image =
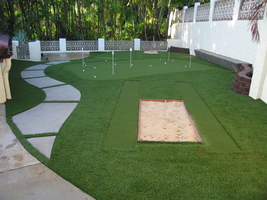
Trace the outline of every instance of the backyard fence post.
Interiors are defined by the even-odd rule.
[[[59,38],[59,42],[60,52],[66,52],[67,48],[66,47],[66,38]]]
[[[140,50],[140,39],[139,38],[135,38],[134,41],[134,50]]]
[[[194,12],[193,23],[197,22],[196,21],[197,9],[200,4],[200,2],[196,2],[194,6]]]
[[[184,6],[183,9],[183,13],[182,22],[184,25],[185,18],[185,13],[187,8],[188,10],[188,6]]]
[[[130,48],[130,68],[132,68],[132,48]]]
[[[103,38],[98,38],[98,50],[100,51],[104,51],[105,49],[105,39]]]
[[[38,40],[34,42],[29,42],[29,46],[30,60],[33,61],[41,61],[41,52],[40,41]]]
[[[19,45],[18,41],[12,41],[12,50],[13,56],[12,54],[12,59],[17,59],[17,46],[19,46]]]
[[[172,22],[175,18],[176,10],[177,10],[179,9],[175,9],[175,11],[171,11],[170,13],[168,27],[168,35],[166,36],[171,36]]]
[[[209,22],[212,22],[213,20],[213,16],[215,5],[216,0],[210,0],[210,11],[209,18]]]
[[[235,3],[233,17],[233,22],[237,21],[238,19],[240,7],[241,1],[237,0],[235,0]]]

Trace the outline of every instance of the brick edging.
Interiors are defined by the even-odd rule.
[[[251,83],[251,79],[252,69],[250,64],[244,63],[240,66],[239,72],[238,72],[231,86],[231,89],[236,92],[243,95],[248,95],[249,93]]]

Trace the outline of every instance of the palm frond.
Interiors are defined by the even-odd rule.
[[[262,11],[262,8],[266,8],[265,7],[267,0],[263,0],[263,1],[258,2],[254,4],[251,8],[251,17],[249,21],[250,21],[250,28],[252,35],[252,41],[256,42],[260,42],[260,36],[258,28],[258,20]]]

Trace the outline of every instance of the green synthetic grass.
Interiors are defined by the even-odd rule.
[[[40,62],[19,61],[13,60],[12,61],[12,68],[10,73],[12,73],[10,79],[10,87],[11,87],[13,91],[11,91],[12,99],[12,104],[7,111],[7,115],[11,115],[12,116],[27,110],[37,105],[42,101],[45,99],[45,93],[41,90],[35,86],[31,85],[22,79],[21,75],[21,71],[31,66],[38,64],[40,64]],[[10,101],[7,101],[7,106],[9,105]]]
[[[205,143],[212,151],[225,152],[232,152],[236,151],[237,152],[241,150],[228,134],[222,125],[218,121],[214,115],[203,101],[201,97],[197,93],[190,83],[179,83],[178,87],[186,106],[189,113],[202,139]]]
[[[165,91],[175,92],[167,87],[171,84],[178,89],[177,93],[181,94],[181,99],[183,99],[187,107],[189,108],[188,111],[191,116],[198,131],[201,136],[204,143],[209,147],[211,151],[224,152],[238,152],[241,150],[229,135],[197,93],[190,83],[179,83],[171,82],[171,83],[158,86],[154,83],[153,87],[161,88]],[[103,145],[104,148],[133,149],[135,145],[137,137],[138,105],[138,96],[139,82],[135,81],[126,81],[123,87],[114,111]],[[163,98],[155,98],[159,100]],[[146,83],[143,84],[145,88]],[[153,93],[159,93],[154,91]]]
[[[125,81],[124,85],[122,89],[117,103],[108,128],[106,136],[104,139],[103,147],[106,148],[129,149],[134,149],[137,138],[138,116],[139,94],[138,96],[139,88],[139,81]]]
[[[119,51],[114,53],[114,71],[112,68],[112,56],[111,52],[102,52],[104,53],[91,52],[88,58],[84,59],[85,64],[83,68],[81,60],[74,61],[70,63],[65,64],[64,67],[65,70],[73,72],[73,74],[80,78],[90,80],[101,80],[124,79],[133,78],[135,77],[156,74],[169,73],[186,71],[187,72],[201,70],[205,70],[212,69],[212,65],[202,62],[198,59],[199,62],[195,62],[195,57],[191,60],[195,63],[189,68],[189,55],[171,53],[170,59],[168,61],[168,56],[166,52],[159,52],[159,54],[145,54],[141,51],[134,51],[132,58],[132,66],[130,66],[130,62],[129,51]]]
[[[57,135],[54,145],[51,159],[47,161],[42,156],[38,158],[58,174],[98,200],[103,199],[219,199],[239,199],[246,200],[267,198],[267,174],[266,170],[267,162],[267,107],[265,103],[259,100],[254,100],[247,96],[240,95],[229,89],[236,73],[193,57],[192,69],[188,71],[184,70],[166,73],[166,71],[144,75],[140,73],[138,78],[125,73],[128,78],[105,80],[82,78],[69,69],[70,65],[80,66],[81,61],[71,61],[71,63],[52,66],[45,70],[46,75],[72,85],[81,91],[82,97],[77,107],[64,124]],[[231,138],[238,144],[242,152],[236,152],[214,153],[204,144],[186,143],[178,144],[137,142],[135,149],[128,151],[102,147],[110,121],[125,80],[140,80],[139,98],[164,99],[184,99],[183,95],[177,86],[182,82],[189,82],[206,105]],[[17,76],[24,67],[36,64],[29,62],[13,61],[10,73],[11,88],[13,99],[6,103],[8,121],[11,123],[11,117],[26,108],[37,104],[42,101],[42,91],[26,92],[33,87]],[[24,136],[12,127],[17,136],[26,147]],[[203,69],[193,69],[200,64],[207,67]],[[28,150],[35,155],[39,154],[29,147]],[[28,97],[23,96],[27,93]]]

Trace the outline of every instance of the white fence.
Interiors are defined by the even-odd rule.
[[[202,49],[240,60],[249,63],[253,64],[253,75],[250,90],[250,96],[255,99],[261,99],[267,103],[267,20],[264,7],[261,11],[258,20],[258,24],[260,36],[260,43],[253,43],[248,20],[251,14],[248,9],[254,4],[257,3],[257,0],[245,0],[244,4],[240,8],[240,0],[222,0],[218,1],[212,0],[209,4],[200,5],[200,3],[195,4],[194,8],[189,8],[185,7],[181,12],[177,10],[171,14],[171,18],[172,18],[169,29],[169,35],[173,38],[168,40],[168,45],[177,47],[190,48],[192,54],[194,49]]]
[[[41,61],[41,53],[57,53],[87,51],[99,51],[122,50],[127,50],[131,49],[136,50],[167,50],[167,41],[142,41],[138,38],[133,41],[109,41],[102,38],[97,39],[99,40],[86,40],[68,41],[64,38],[60,38],[59,41],[41,41],[27,42],[27,46],[18,46],[18,41],[13,41],[13,54],[12,59],[24,59],[34,61]]]

